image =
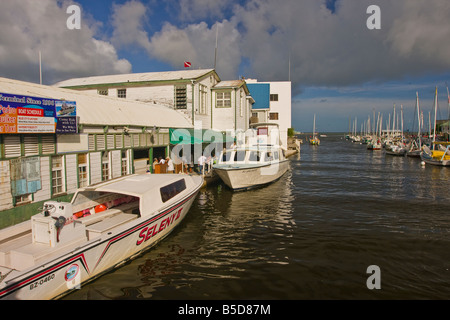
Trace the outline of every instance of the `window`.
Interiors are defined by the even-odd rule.
[[[89,183],[88,178],[89,180],[88,171],[88,154],[84,153],[85,154],[78,154],[78,176],[79,186],[80,188],[85,187],[89,185]]]
[[[204,85],[199,84],[199,96],[200,94],[199,101],[199,113],[202,114],[207,114],[207,87]]]
[[[249,157],[249,161],[255,161],[259,162],[260,160],[260,156],[259,152],[255,151],[251,151]]]
[[[175,104],[174,102],[175,109],[186,109],[187,107],[187,91],[186,86],[176,86],[175,89]]]
[[[56,195],[65,192],[64,173],[64,160],[63,156],[53,156],[52,159],[52,195]]]
[[[186,184],[184,179],[181,179],[160,189],[161,196],[162,202],[166,202],[174,197],[186,189]]]
[[[22,156],[21,151],[21,140],[19,135],[6,135],[3,137],[4,151],[4,156],[7,158],[13,158]]]
[[[229,91],[224,91],[222,92],[217,92],[216,95],[216,107],[231,107],[231,92]]]
[[[25,194],[27,195],[23,195],[17,196],[15,198],[15,203],[16,207],[18,205],[26,204],[32,202],[32,199],[31,194]]]
[[[278,101],[278,94],[270,94],[270,101]]]
[[[269,119],[272,120],[279,120],[278,113],[269,113]]]
[[[98,89],[97,92],[100,96],[101,95],[108,96],[108,89]]]
[[[127,97],[126,90],[127,89],[119,89],[118,88],[117,93],[118,98],[125,98]]]
[[[244,150],[238,150],[240,151],[236,151],[234,156],[234,160],[235,162],[240,161],[244,161],[245,159],[246,151]]]
[[[121,169],[121,175],[123,176],[128,174],[128,160],[127,151],[122,151]]]
[[[102,154],[102,181],[105,181],[110,179],[110,165],[109,156],[109,152],[105,151]]]
[[[55,152],[55,136],[51,135],[44,135],[46,136],[41,136],[42,152],[42,154],[54,154]]]

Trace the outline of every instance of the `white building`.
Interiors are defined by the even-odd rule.
[[[252,107],[251,123],[275,123],[279,125],[281,142],[283,147],[287,148],[288,133],[288,129],[291,128],[291,81],[267,82],[259,82],[253,79],[245,79],[250,92],[250,94],[255,101]]]
[[[168,155],[170,141],[169,130],[175,128],[192,129],[192,124],[176,111],[154,103],[149,104],[71,90],[0,78],[0,179],[0,228],[25,220],[36,213],[42,202],[50,199],[68,201],[77,188],[86,186],[133,173],[145,173],[150,167],[150,158]],[[33,104],[45,104],[52,99],[76,103],[75,133],[65,134],[56,134],[55,128],[56,118],[45,116],[28,117],[24,121],[31,122],[19,130],[18,121],[18,109],[13,105],[30,97],[34,97]],[[34,113],[41,109],[34,106],[25,106],[23,110],[30,110]],[[24,168],[32,168],[32,174]]]
[[[201,70],[189,70],[162,72],[156,72],[99,76],[66,80],[55,84],[55,86],[94,93],[143,102],[150,104],[156,103],[175,110],[180,113],[194,125],[201,123],[202,130],[210,129],[224,132],[228,130],[248,129],[252,100],[245,82],[241,80],[233,81],[221,81],[214,69],[203,69]]]

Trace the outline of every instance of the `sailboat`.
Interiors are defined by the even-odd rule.
[[[436,121],[438,100],[437,95],[437,86],[435,92],[434,113],[435,111],[434,120],[434,127],[433,140],[432,145],[433,143],[433,151],[425,145],[422,149],[422,153],[420,154],[421,158],[425,163],[434,165],[439,166],[450,166],[450,142],[446,142],[436,141]],[[444,146],[439,150],[435,150],[437,145]]]
[[[407,151],[407,150],[404,145],[403,126],[403,108],[401,105],[401,136],[400,141],[398,141],[398,137],[396,137],[395,130],[394,131],[394,137],[393,141],[385,146],[385,152],[387,155],[400,156],[405,156]],[[395,127],[395,104],[394,106],[393,127],[394,129]]]
[[[416,92],[416,106],[418,117],[418,135],[417,140],[413,139],[410,144],[407,152],[407,156],[410,157],[420,157],[420,153],[422,152],[421,129],[420,113],[419,102],[418,92]]]
[[[314,114],[313,131],[312,139],[309,140],[311,145],[315,145],[319,146],[320,145],[320,141],[315,131],[315,125],[316,115]]]

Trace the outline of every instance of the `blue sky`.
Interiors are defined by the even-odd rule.
[[[380,111],[386,120],[394,105],[403,105],[406,124],[412,125],[417,90],[424,114],[431,111],[434,95],[434,87],[438,86],[440,119],[448,116],[447,90],[446,84],[450,77],[450,2],[446,0],[261,0],[165,0],[95,0],[2,0],[0,6],[0,76],[35,82],[39,80],[37,52],[42,51],[44,84],[48,84],[74,77],[121,73],[181,70],[185,60],[191,61],[194,68],[213,68],[217,29],[219,35],[217,72],[224,81],[242,77],[255,78],[261,81],[285,81],[292,80],[292,126],[298,131],[311,131],[314,114],[316,114],[316,127],[321,131],[348,131],[348,118],[358,118],[358,122]],[[82,14],[81,30],[67,30],[66,23],[68,16],[66,8],[72,4],[79,5]],[[369,5],[377,5],[381,11],[380,29],[370,30],[365,23],[372,16],[366,12]]]

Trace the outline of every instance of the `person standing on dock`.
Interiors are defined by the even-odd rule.
[[[204,165],[207,159],[206,158],[204,155],[201,155],[198,159],[199,169],[199,173],[201,174],[205,173],[203,172],[204,166]]]

